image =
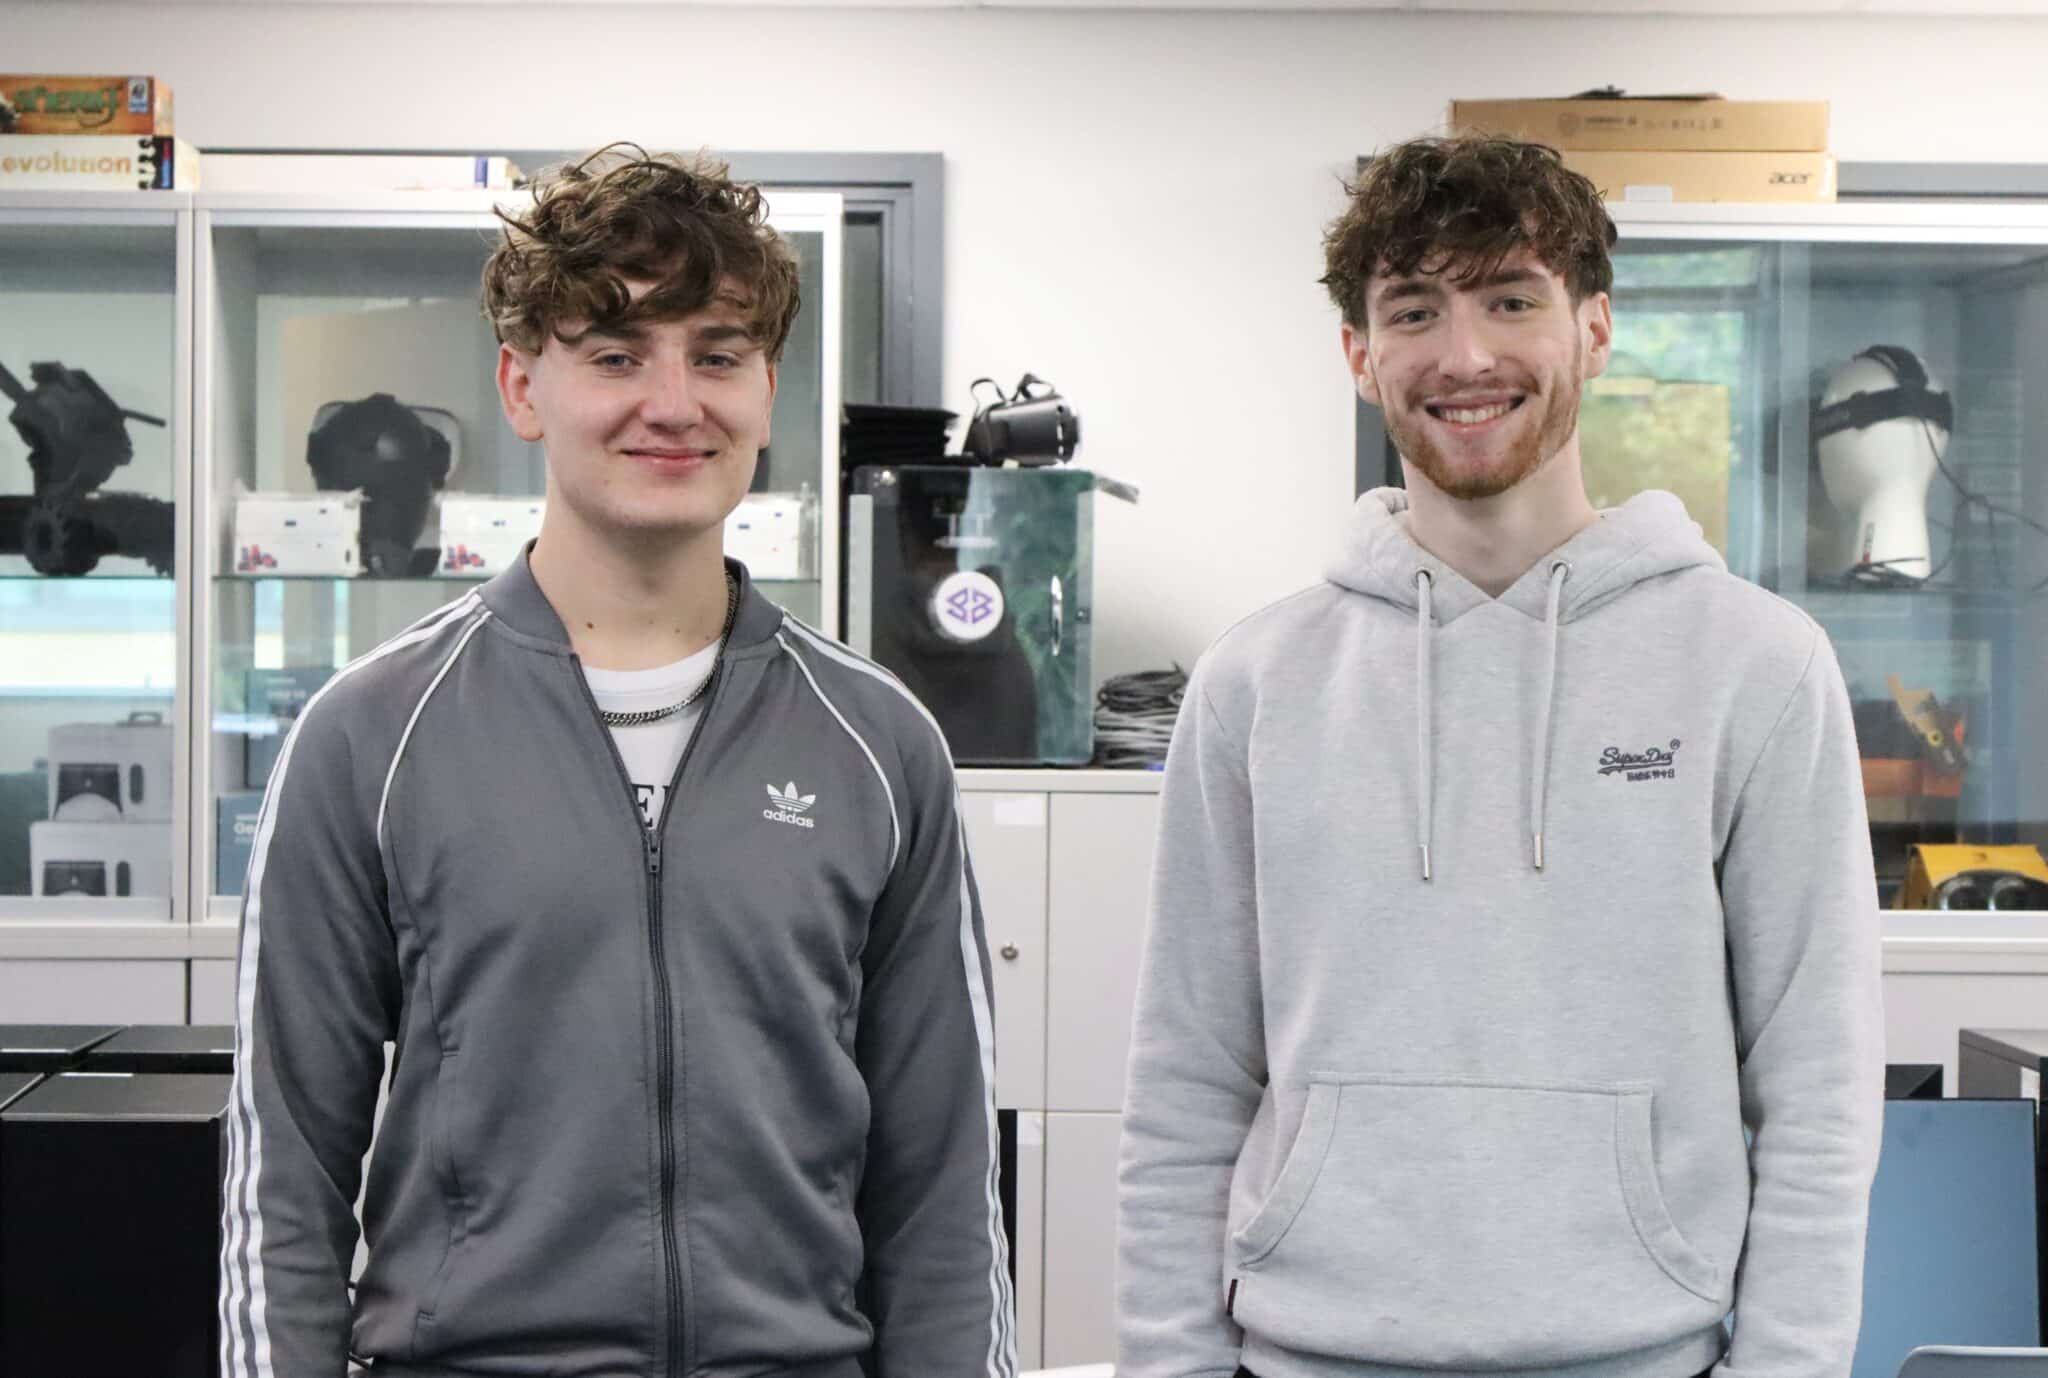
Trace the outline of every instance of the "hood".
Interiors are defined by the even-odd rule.
[[[1530,860],[1538,872],[1545,866],[1543,841],[1555,686],[1563,625],[1620,596],[1649,578],[1699,566],[1726,568],[1674,494],[1645,491],[1617,508],[1601,511],[1597,521],[1540,559],[1496,600],[1416,543],[1408,530],[1408,499],[1405,490],[1381,487],[1359,497],[1339,552],[1325,576],[1338,586],[1387,603],[1415,617],[1417,629],[1418,844],[1422,879],[1432,879],[1434,803],[1434,631],[1490,600],[1543,623],[1547,630],[1529,760]]]
[[[1565,623],[1623,594],[1640,581],[1695,566],[1726,567],[1722,557],[1706,541],[1678,498],[1668,492],[1646,491],[1598,515],[1601,519],[1540,560],[1497,600],[1503,605],[1539,620],[1547,617],[1549,570],[1559,560],[1570,566],[1557,612]],[[1378,488],[1358,498],[1339,549],[1324,574],[1330,582],[1412,612],[1418,608],[1418,571],[1429,573],[1435,621],[1442,626],[1489,600],[1489,595],[1416,543],[1408,530],[1408,494],[1400,488]]]

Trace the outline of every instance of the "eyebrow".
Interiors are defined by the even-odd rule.
[[[650,337],[646,327],[634,324],[622,324],[607,328],[594,327],[586,331],[582,343],[621,343],[636,346],[644,346]],[[738,339],[753,341],[752,332],[744,325],[725,323],[712,323],[697,328],[690,333],[694,344],[718,343]]]
[[[1377,298],[1378,305],[1417,298],[1434,298],[1444,294],[1439,275],[1406,277],[1386,288]],[[1542,283],[1545,275],[1529,268],[1499,270],[1477,281],[1458,285],[1460,291],[1484,291],[1501,287]]]
[[[693,338],[699,343],[712,343],[738,339],[753,341],[753,334],[746,326],[727,323],[704,325],[693,332]]]

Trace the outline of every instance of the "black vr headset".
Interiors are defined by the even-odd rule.
[[[433,490],[442,488],[450,473],[453,450],[446,436],[426,419],[429,415],[453,419],[445,409],[408,405],[384,392],[354,401],[327,403],[318,409],[308,440],[307,460],[319,489],[334,491],[360,490],[364,494],[359,541],[366,568],[374,575],[394,578],[433,570],[432,559],[416,571],[415,548],[430,509]]]
[[[1855,357],[1873,359],[1892,373],[1896,386],[1876,392],[1856,392],[1830,405],[1816,407],[1810,426],[1814,442],[1846,430],[1861,430],[1891,419],[1918,419],[1952,434],[1954,410],[1949,394],[1929,388],[1927,374],[1916,356],[1904,348],[1878,344],[1858,353]]]

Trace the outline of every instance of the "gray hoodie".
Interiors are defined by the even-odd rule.
[[[1118,1378],[1226,1377],[1241,1362],[1263,1378],[1351,1378],[1416,1370],[1680,1378],[1719,1362],[1724,1378],[1847,1374],[1858,1328],[1866,1205],[1882,1122],[1878,905],[1847,696],[1825,634],[1796,607],[1728,573],[1673,496],[1649,492],[1607,513],[1493,599],[1412,541],[1401,491],[1366,494],[1327,581],[1251,616],[1216,642],[1193,675],[1169,756],[1151,917],[1138,992],[1120,1168]]]

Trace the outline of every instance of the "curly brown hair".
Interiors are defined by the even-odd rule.
[[[766,208],[757,187],[732,180],[728,165],[709,156],[649,155],[636,144],[616,143],[544,175],[536,185],[534,205],[523,217],[500,210],[504,238],[483,269],[483,310],[501,342],[538,354],[548,335],[573,346],[589,329],[612,332],[688,316],[719,300],[740,310],[750,335],[772,362],[778,361],[800,306],[798,263],[784,239],[766,223]],[[629,293],[629,279],[658,284],[635,301]]]
[[[1612,287],[1610,251],[1618,235],[1592,181],[1566,167],[1558,153],[1548,146],[1485,133],[1405,141],[1375,156],[1355,181],[1344,184],[1350,203],[1324,234],[1326,273],[1321,279],[1348,324],[1363,331],[1366,287],[1374,273],[1400,277],[1456,266],[1451,280],[1460,284],[1491,275],[1509,255],[1525,249],[1564,280],[1574,304]]]

